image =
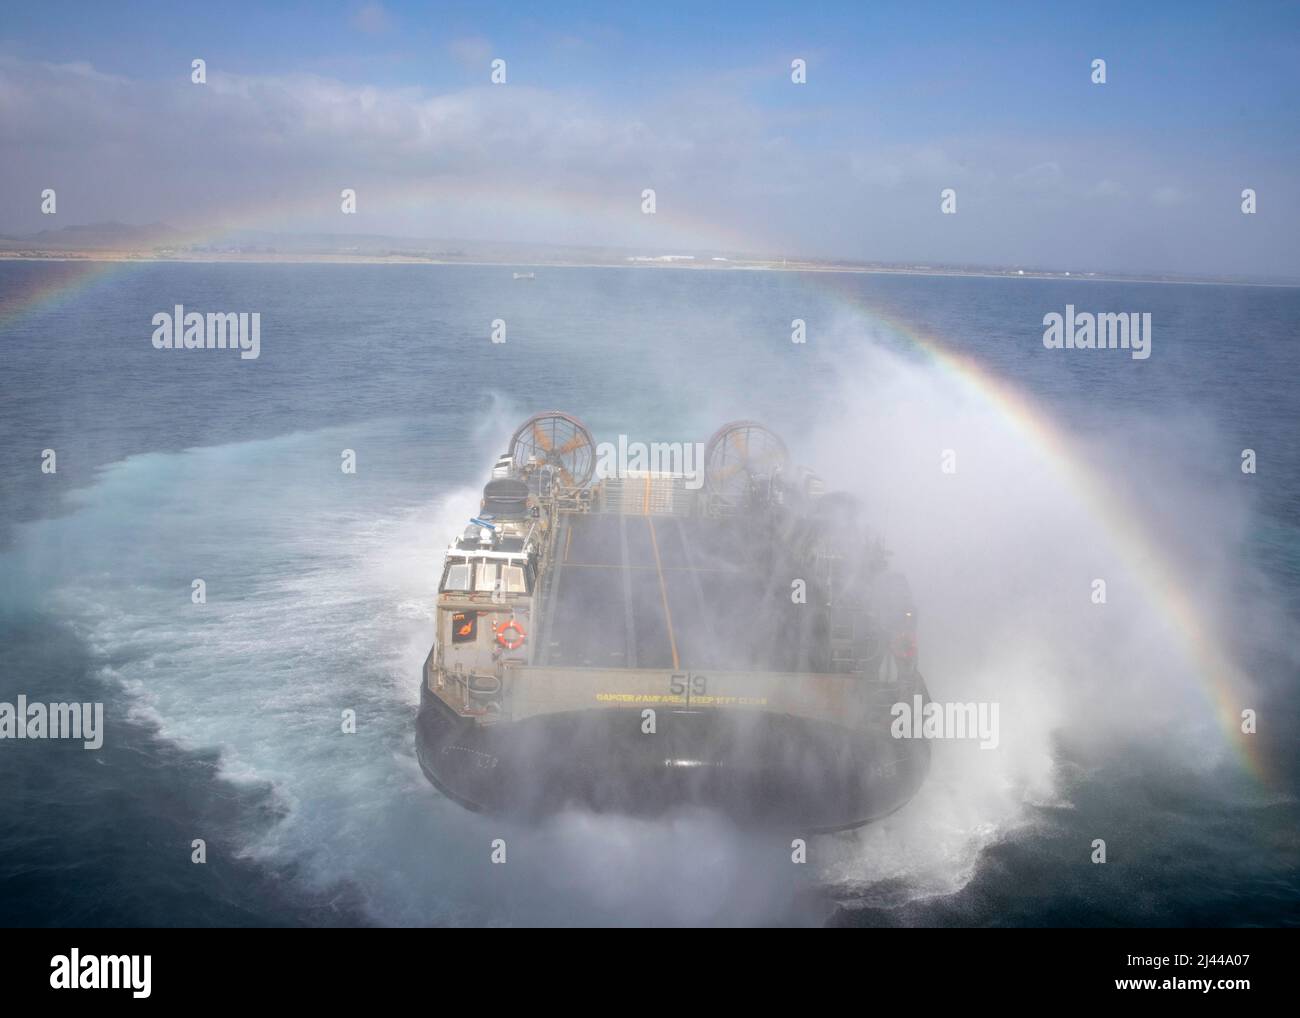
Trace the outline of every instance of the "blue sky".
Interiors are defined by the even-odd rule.
[[[1300,231],[1300,4],[657,4],[176,3],[44,3],[7,11],[0,34],[0,138],[11,154],[0,181],[25,199],[0,208],[0,232],[49,228],[24,197],[56,176],[71,190],[63,225],[90,220],[235,222],[268,202],[288,210],[275,227],[620,244],[745,245],[781,253],[911,261],[969,261],[1212,273],[1300,275],[1295,235]],[[340,180],[363,183],[366,215],[341,225],[303,196]],[[666,209],[655,234],[609,210],[653,186]],[[209,63],[210,92],[189,85],[189,61],[197,55]],[[1244,224],[1238,207],[1244,186],[1260,192],[1260,213]],[[958,216],[938,220],[938,189],[958,190]],[[584,228],[557,212],[593,195]],[[792,85],[788,64],[797,56],[808,61],[808,85]],[[488,62],[507,60],[508,85],[490,87]],[[1107,60],[1107,84],[1092,85],[1088,66],[1095,56]]]

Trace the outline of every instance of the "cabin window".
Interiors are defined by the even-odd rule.
[[[501,567],[502,579],[502,591],[509,593],[527,593],[524,570],[521,566],[513,565],[506,565]]]
[[[441,588],[442,591],[465,592],[471,590],[471,580],[470,565],[465,561],[449,563]]]
[[[475,590],[481,592],[492,592],[496,589],[497,573],[497,564],[489,562],[483,562],[478,565],[478,572]]]

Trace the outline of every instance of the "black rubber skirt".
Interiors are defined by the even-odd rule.
[[[635,815],[654,815],[687,805],[722,811],[739,823],[817,831],[855,827],[895,811],[913,796],[928,773],[930,753],[926,740],[891,738],[888,714],[864,730],[752,709],[656,709],[654,733],[647,732],[641,709],[606,708],[551,714],[481,727],[458,716],[422,687],[422,705],[417,719],[416,750],[424,774],[446,795],[471,810],[534,819],[569,808]]]

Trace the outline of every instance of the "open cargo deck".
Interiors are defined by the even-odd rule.
[[[796,667],[799,641],[778,639],[759,621],[772,618],[774,597],[784,596],[787,605],[790,579],[758,575],[733,520],[692,517],[635,515],[610,512],[562,515],[555,539],[556,549],[542,597],[544,608],[536,665],[694,670],[708,669],[789,671]]]

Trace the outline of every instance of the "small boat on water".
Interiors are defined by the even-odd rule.
[[[531,280],[535,279],[535,273],[530,271],[521,273],[517,272],[513,273],[514,280]]]
[[[890,813],[910,800],[929,772],[929,742],[891,736],[892,706],[930,699],[917,664],[916,614],[908,588],[852,496],[825,492],[818,477],[791,464],[782,440],[756,422],[725,424],[703,448],[702,484],[681,473],[646,470],[593,479],[597,457],[590,431],[574,416],[554,410],[533,416],[518,429],[485,486],[480,509],[446,553],[438,588],[434,643],[423,668],[415,747],[423,772],[447,796],[471,809],[534,819],[571,806],[646,816],[689,804],[719,809],[741,822],[821,831],[854,827]]]

